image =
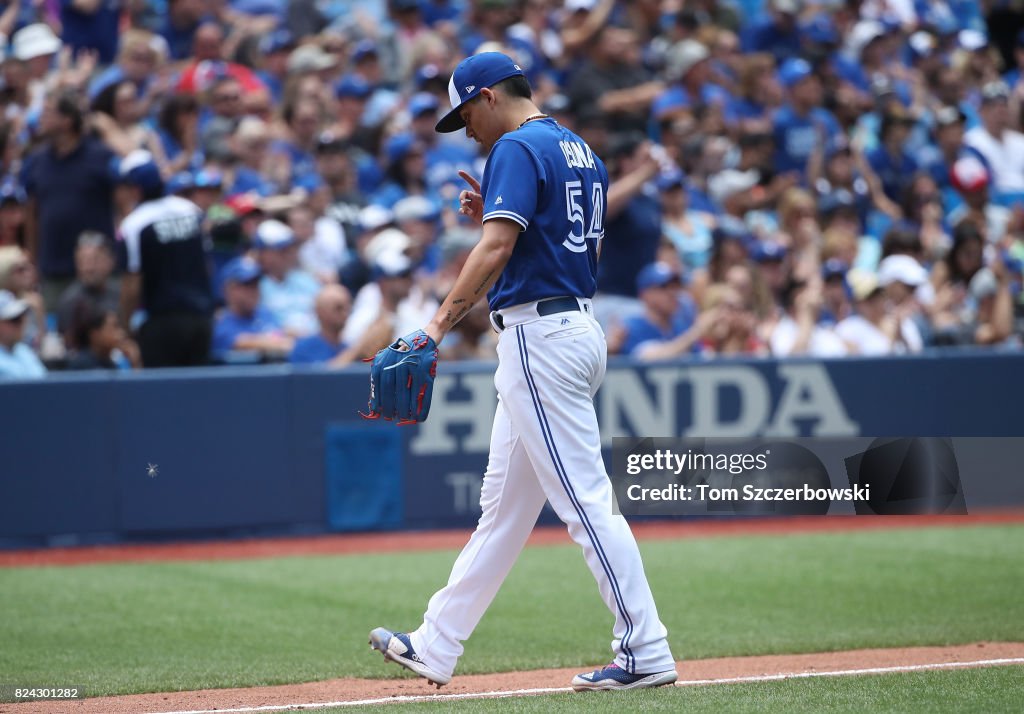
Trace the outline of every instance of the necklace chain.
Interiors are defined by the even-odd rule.
[[[543,114],[539,114],[533,115],[525,119],[517,128],[521,128],[527,123],[531,121],[540,119],[549,118],[549,115],[541,113]]]

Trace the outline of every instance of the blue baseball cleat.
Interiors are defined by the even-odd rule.
[[[613,663],[600,670],[576,675],[571,682],[572,688],[577,691],[598,690],[621,690],[657,687],[674,683],[678,679],[675,669],[657,673],[645,674],[630,674]]]
[[[393,632],[382,627],[378,627],[370,632],[369,639],[370,648],[381,652],[386,660],[394,662],[435,684],[438,688],[450,682],[451,677],[437,672],[424,663],[415,652],[408,634]]]

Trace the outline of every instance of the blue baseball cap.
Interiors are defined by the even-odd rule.
[[[685,186],[685,174],[680,169],[675,169],[668,172],[660,173],[656,180],[656,184],[659,191],[665,191],[673,188]]]
[[[296,40],[290,31],[285,28],[280,28],[261,38],[259,45],[260,52],[265,55],[292,49],[296,46]]]
[[[779,243],[772,241],[758,242],[752,252],[751,258],[758,263],[781,261],[785,258],[787,251],[785,247]]]
[[[311,171],[299,175],[294,178],[293,183],[294,187],[303,189],[311,193],[315,192],[326,185],[325,181],[318,173]]]
[[[221,188],[223,185],[223,174],[219,171],[215,169],[211,169],[203,168],[196,172],[193,179],[195,188]]]
[[[800,25],[800,33],[805,37],[812,42],[825,45],[838,44],[840,40],[839,33],[830,14],[822,12],[815,15],[807,22]]]
[[[413,95],[410,99],[408,105],[408,109],[409,113],[413,118],[417,118],[426,113],[436,113],[440,106],[440,102],[435,95],[427,92],[420,92]]]
[[[729,240],[738,242],[745,248],[749,249],[754,239],[745,223],[741,220],[732,216],[724,216],[720,220],[717,226],[712,229],[712,241],[717,244]]]
[[[262,271],[258,263],[253,259],[247,256],[243,256],[231,260],[223,269],[222,275],[224,282],[248,283],[252,282],[262,276]]]
[[[336,98],[351,97],[365,99],[373,92],[373,88],[366,80],[359,76],[354,74],[347,74],[338,81],[334,88]]]
[[[378,56],[377,43],[370,39],[362,39],[352,49],[350,57],[352,61],[357,63],[369,56]]]
[[[837,258],[830,258],[823,263],[822,268],[822,277],[826,280],[836,277],[845,277],[849,269],[845,262]]]
[[[19,185],[11,181],[5,181],[0,188],[0,204],[9,202],[13,202],[19,204],[23,204],[27,202],[27,195],[24,189]]]
[[[829,216],[839,210],[852,210],[857,208],[857,199],[852,192],[844,188],[838,188],[824,195],[819,199],[818,206],[818,211],[825,216]]]
[[[417,69],[414,76],[415,86],[421,90],[427,83],[436,81],[441,82],[445,81],[440,67],[435,64],[426,64]]]
[[[182,171],[173,175],[167,182],[166,189],[169,194],[179,194],[193,189],[195,185],[192,173],[188,171]]]
[[[785,87],[790,88],[813,74],[812,66],[805,60],[800,58],[792,58],[785,61],[780,68],[778,76],[781,83]]]
[[[416,150],[422,150],[423,146],[412,133],[405,132],[392,136],[385,142],[384,151],[389,164],[393,164],[403,159]]]
[[[164,188],[164,183],[158,167],[152,155],[147,151],[138,149],[131,152],[116,162],[116,180],[121,183],[136,186],[145,190],[159,190]]]
[[[514,76],[525,76],[522,68],[511,58],[501,52],[485,52],[467,58],[458,64],[449,81],[448,90],[452,108],[435,126],[435,131],[439,133],[450,133],[465,128],[465,123],[459,113],[462,106],[479,95],[482,88],[491,87],[504,80]]]
[[[663,262],[654,262],[644,267],[637,275],[637,289],[638,293],[653,287],[663,287],[677,281],[680,285],[682,281],[682,276],[668,264]]]

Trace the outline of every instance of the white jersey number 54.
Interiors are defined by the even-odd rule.
[[[587,218],[584,207],[579,201],[583,195],[582,181],[568,181],[565,185],[567,208],[567,216],[572,226],[567,238],[563,242],[563,246],[575,253],[585,252],[587,248],[587,239],[600,240],[603,236],[603,185],[598,182],[593,182],[591,200],[592,214],[589,221],[589,229],[587,229]]]

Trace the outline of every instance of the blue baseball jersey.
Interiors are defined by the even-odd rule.
[[[487,296],[492,310],[558,296],[592,297],[596,289],[597,258],[598,246],[604,235],[604,219],[607,203],[608,173],[603,163],[580,137],[551,119],[538,119],[506,134],[494,145],[488,157],[481,186],[484,203],[483,220],[506,219],[519,224],[522,232],[502,273]]]

